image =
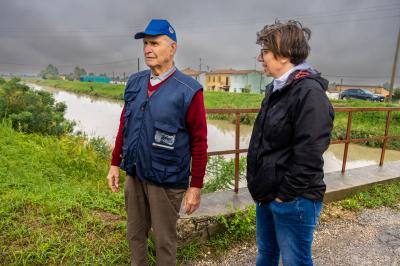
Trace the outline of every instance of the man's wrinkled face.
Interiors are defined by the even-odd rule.
[[[169,65],[173,62],[173,58],[176,51],[176,43],[167,36],[165,35],[160,35],[154,36],[146,35],[143,40],[143,44],[144,56],[146,65],[152,69],[157,68],[163,68]]]

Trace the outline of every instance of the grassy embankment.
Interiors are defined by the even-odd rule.
[[[70,91],[77,93],[116,99],[122,99],[124,86],[120,85],[104,84],[84,82],[75,82],[59,80],[41,80],[34,82],[42,85],[55,87]],[[206,108],[259,108],[263,95],[255,94],[243,94],[205,91],[205,104]],[[380,112],[370,112],[366,113],[355,113],[353,117],[352,138],[363,138],[371,136],[378,136],[384,134],[386,118],[386,113]],[[337,100],[332,100],[333,106],[354,107],[393,106],[400,107],[399,104],[376,103],[358,100],[345,101]],[[347,113],[337,113],[335,119],[335,125],[333,135],[333,139],[341,139],[345,138],[347,122]],[[390,135],[400,135],[400,112],[394,112],[392,115],[392,121],[390,131]],[[252,124],[255,118],[255,114],[244,114],[241,119],[243,124]],[[400,150],[400,139],[389,142],[389,149]],[[234,120],[234,116],[220,115],[216,114],[209,118],[220,119]],[[377,141],[371,141],[363,144],[373,147],[381,147],[382,143]]]
[[[0,124],[0,265],[127,265],[129,261],[128,248],[125,239],[125,216],[122,192],[115,194],[110,193],[104,178],[109,164],[108,151],[102,146],[79,137],[55,137],[21,133],[11,129],[9,125]],[[179,262],[201,256],[209,251],[217,254],[245,239],[254,239],[255,221],[254,208],[246,212],[239,212],[229,221],[221,217],[220,221],[225,224],[228,230],[204,243],[194,243],[180,249],[178,253]],[[346,209],[358,209],[366,207],[388,206],[398,208],[400,201],[400,182],[388,185],[379,185],[334,205]]]
[[[126,215],[124,210],[123,195],[122,191],[116,194],[110,193],[105,177],[109,166],[110,150],[102,139],[87,140],[85,137],[61,134],[34,126],[37,118],[45,113],[54,114],[60,121],[63,114],[63,106],[55,105],[49,94],[31,91],[15,82],[5,83],[0,79],[0,232],[0,265],[127,265],[129,261],[129,253],[125,237],[126,229],[125,225]],[[193,246],[181,248],[178,254],[180,261],[193,256]],[[226,176],[232,176],[231,163],[223,161],[220,165]],[[149,256],[154,263],[154,249],[150,249]],[[215,182],[207,190],[215,190]],[[125,181],[122,175],[121,184]],[[31,133],[37,131],[42,133]]]
[[[64,137],[60,138],[33,134],[24,134],[15,131],[8,126],[0,125],[0,265],[58,265],[62,264],[77,265],[122,265],[128,263],[128,248],[125,240],[125,228],[123,202],[123,195],[110,193],[105,180],[106,173],[109,162],[109,158],[96,151],[95,146],[90,144],[81,137]]]
[[[129,261],[128,249],[125,239],[125,213],[123,207],[123,192],[115,194],[110,193],[105,181],[108,159],[82,138],[72,137],[61,138],[19,133],[7,126],[0,125],[0,204],[0,265],[127,265]],[[255,228],[255,217],[254,208],[246,212],[239,212],[229,221],[221,217],[219,221],[226,225],[227,231],[204,243],[193,243],[179,250],[178,255],[179,263],[201,256],[209,251],[213,254],[222,252],[242,240],[254,238]],[[398,207],[400,202],[400,183],[385,185],[378,185],[366,192],[362,192],[350,198],[334,204],[342,208],[355,209],[381,206]]]

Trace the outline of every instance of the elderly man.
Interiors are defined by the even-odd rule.
[[[202,88],[198,82],[180,72],[174,65],[174,57],[177,47],[176,32],[167,20],[151,20],[145,31],[136,34],[134,39],[143,39],[143,47],[145,62],[150,69],[133,74],[129,79],[124,94],[125,104],[121,114],[119,130],[112,155],[111,166],[107,177],[110,188],[115,193],[119,188],[119,167],[127,172],[125,184],[125,203],[128,216],[127,223],[127,236],[131,253],[132,265],[147,265],[147,242],[149,230],[153,229],[155,241],[157,265],[176,265],[176,244],[177,240],[176,225],[182,200],[185,213],[191,215],[200,205],[200,194],[207,161],[207,129]]]

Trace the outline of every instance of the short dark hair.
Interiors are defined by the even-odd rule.
[[[271,25],[266,25],[261,31],[257,33],[257,44],[261,45],[272,52],[275,56],[279,56],[289,58],[291,63],[295,65],[303,63],[309,55],[310,49],[308,42],[311,36],[311,29],[302,26],[300,22],[292,20],[287,21],[285,24],[278,21]]]

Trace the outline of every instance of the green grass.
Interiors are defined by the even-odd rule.
[[[0,196],[0,265],[128,265],[130,260],[126,237],[126,218],[122,192],[114,194],[110,192],[105,179],[109,163],[109,150],[105,149],[101,139],[88,141],[81,137],[70,136],[61,138],[16,132],[10,126],[3,123],[0,127]],[[178,249],[178,262],[182,263],[198,256],[206,249],[225,250],[233,243],[250,236],[254,226],[254,209],[252,218],[239,211],[232,219],[218,218],[227,228],[227,234],[217,236],[203,244],[193,243]],[[149,250],[150,261],[154,261],[154,250]]]
[[[102,97],[111,99],[115,99],[122,100],[123,98],[123,93],[125,86],[123,85],[110,84],[100,83],[84,82],[76,81],[54,80],[29,80],[28,82],[36,83],[36,84],[58,88],[76,93]]]
[[[129,261],[129,252],[125,236],[125,214],[122,192],[114,194],[109,191],[105,178],[109,162],[109,150],[105,149],[100,140],[87,141],[80,137],[53,137],[18,133],[3,123],[0,128],[0,265],[127,265]],[[180,248],[178,252],[178,262],[183,263],[199,257],[208,252],[217,256],[242,241],[255,239],[255,212],[253,207],[246,211],[237,213],[231,218],[218,217],[219,222],[226,226],[226,231],[203,243],[195,242]],[[375,186],[338,203],[346,209],[374,208],[380,206],[398,208],[400,201],[400,182]]]
[[[105,178],[109,162],[108,158],[96,151],[95,145],[90,145],[81,137],[65,137],[60,139],[53,137],[45,137],[33,134],[28,135],[16,132],[8,126],[0,125],[0,265],[117,265],[128,264],[129,260],[127,244],[125,240],[125,214],[122,193],[113,194],[109,192]]]
[[[386,118],[386,112],[354,112],[352,119],[351,138],[366,138],[374,136],[383,136],[385,132]],[[334,123],[334,128],[332,134],[332,139],[345,139],[348,113],[336,112]],[[400,107],[400,104],[378,103],[356,100],[352,100],[350,101],[333,101],[334,106],[349,107]],[[391,135],[400,135],[400,110],[392,113],[392,117],[389,133]],[[400,138],[389,142],[387,148],[395,150],[400,150]],[[362,144],[372,147],[382,147],[382,141],[369,141]]]
[[[375,185],[369,189],[358,193],[351,197],[347,199],[338,202],[339,205],[346,209],[355,210],[359,210],[365,208],[376,208],[382,206],[398,209],[400,210],[400,180],[392,183]]]
[[[210,239],[203,242],[194,242],[180,249],[177,255],[178,262],[182,263],[202,257],[205,254],[213,254],[210,256],[216,257],[220,256],[232,246],[240,244],[241,241],[253,241],[255,238],[255,225],[256,217],[255,206],[252,206],[243,211],[238,210],[230,217],[218,216],[217,220],[225,229],[223,232],[213,236]]]

